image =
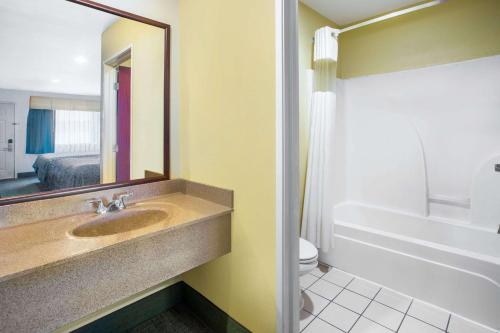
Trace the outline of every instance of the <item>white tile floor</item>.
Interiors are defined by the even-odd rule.
[[[343,332],[356,333],[389,333],[393,332],[412,333],[500,333],[461,318],[449,312],[426,303],[409,297],[337,269],[322,265],[309,274],[300,278],[300,284],[304,290],[304,307],[300,314],[300,328],[303,333],[339,333]]]

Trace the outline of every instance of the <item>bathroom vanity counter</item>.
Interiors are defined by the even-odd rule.
[[[121,212],[110,212],[100,216],[93,212],[69,216],[6,228],[0,229],[0,282],[51,265],[59,264],[69,260],[75,260],[91,252],[103,250],[115,245],[139,240],[144,237],[151,237],[159,233],[168,232],[178,228],[182,228],[193,223],[200,223],[208,219],[212,219],[231,212],[232,208],[228,207],[184,193],[172,193],[131,204]],[[156,223],[134,230],[101,236],[81,237],[73,235],[73,230],[98,218],[112,217],[117,214],[140,210],[164,211],[167,216]]]
[[[233,195],[232,191],[178,179],[131,186],[58,198],[23,203],[0,207],[0,309],[0,332],[50,332],[104,308],[155,287],[194,268],[231,252],[231,219],[233,207]],[[124,210],[98,215],[86,201],[95,197],[110,199],[121,192],[134,192],[133,201]]]

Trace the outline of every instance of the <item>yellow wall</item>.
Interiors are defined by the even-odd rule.
[[[340,37],[340,49],[338,73],[339,77],[345,78],[390,72],[461,61],[482,57],[500,54],[500,0],[450,0],[443,4],[344,33]]]
[[[300,184],[301,202],[303,201],[307,164],[307,159],[309,140],[309,107],[307,103],[307,70],[313,69],[313,39],[315,31],[321,27],[328,26],[336,28],[337,26],[334,22],[326,18],[299,1],[298,21],[300,26],[298,28],[299,38],[299,103],[300,123],[299,121],[300,133],[299,139],[300,141]]]
[[[163,173],[163,119],[164,112],[163,108],[164,86],[163,82],[164,62],[164,30],[156,27],[126,19],[119,19],[102,34],[102,60],[106,61],[132,44],[132,52],[131,65],[132,69],[131,104],[131,177],[135,179],[144,178],[144,171],[148,170]]]
[[[185,274],[184,280],[236,320],[254,332],[273,332],[275,328],[275,184],[275,32],[274,1],[260,0],[245,1],[241,0],[182,0],[180,6],[181,38],[181,69],[180,133],[181,177],[234,190],[235,196],[235,207],[232,226],[232,253]]]

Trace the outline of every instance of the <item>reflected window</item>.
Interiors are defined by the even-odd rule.
[[[99,153],[100,149],[100,112],[67,110],[56,110],[55,117],[55,153]]]

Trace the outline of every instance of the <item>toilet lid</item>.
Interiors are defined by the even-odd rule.
[[[318,251],[316,247],[310,242],[302,238],[300,238],[299,253],[299,258],[301,262],[308,261],[317,258],[318,254]]]

